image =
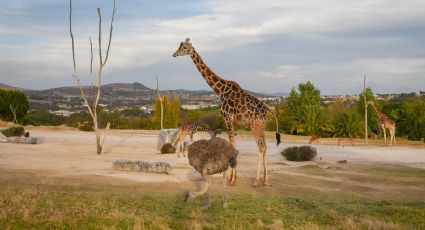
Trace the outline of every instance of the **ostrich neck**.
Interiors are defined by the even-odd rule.
[[[209,85],[214,91],[216,93],[219,95],[221,94],[220,88],[225,84],[225,80],[222,79],[215,74],[203,61],[199,54],[193,48],[193,50],[190,54],[191,57],[198,70]]]

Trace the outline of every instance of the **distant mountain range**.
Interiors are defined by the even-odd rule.
[[[112,108],[127,106],[127,107],[151,104],[157,99],[157,91],[137,82],[134,83],[116,83],[106,84],[102,86],[102,95],[100,103],[107,105]],[[83,101],[81,96],[79,87],[73,86],[55,88],[40,90],[24,89],[0,83],[0,88],[4,89],[21,90],[29,97],[31,108],[36,108],[50,106],[53,102],[53,108],[57,104],[70,104],[71,108],[81,105]],[[194,90],[178,89],[176,90],[162,90],[160,95],[166,95],[170,97],[174,97],[177,96],[184,104],[196,104],[201,101],[205,104],[219,104],[219,97],[213,91],[207,90]],[[83,86],[85,94],[89,97],[94,97],[97,93],[97,87],[87,86]],[[274,96],[259,93],[249,92],[256,97],[269,97]]]

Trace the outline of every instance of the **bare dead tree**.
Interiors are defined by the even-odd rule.
[[[163,128],[163,105],[162,98],[160,94],[159,85],[158,77],[156,75],[157,87],[157,96],[160,102],[161,110],[160,125],[162,131]]]
[[[365,130],[365,144],[368,145],[368,121],[367,117],[368,117],[367,111],[368,113],[368,108],[366,96],[366,76],[364,76],[364,87],[363,91],[364,103],[365,108],[364,119],[365,123],[364,121],[365,128],[364,126]]]
[[[19,124],[17,120],[16,111],[16,110],[12,105],[11,103],[10,106],[9,106],[12,113],[14,117],[14,123],[18,125]]]
[[[106,55],[104,59],[102,57],[102,31],[101,33],[102,20],[100,8],[97,8],[97,10],[99,21],[98,37],[99,47],[99,63],[97,84],[97,94],[95,98],[92,98],[92,104],[89,104],[87,97],[82,86],[79,78],[77,74],[76,62],[75,57],[75,52],[74,37],[72,31],[72,0],[70,0],[70,4],[69,27],[72,46],[73,69],[73,73],[72,75],[76,81],[79,88],[84,101],[92,118],[94,126],[96,137],[97,154],[102,154],[102,147],[108,131],[110,124],[108,123],[105,130],[103,141],[101,141],[100,132],[98,125],[98,106],[101,94],[101,85],[103,69],[105,66],[108,60],[111,43],[113,27],[113,23],[116,10],[115,4],[115,0],[113,2],[113,8],[109,32],[109,37]],[[89,38],[90,44],[91,57],[90,64],[90,74],[92,77],[93,69],[93,54],[92,43],[91,38]],[[94,88],[93,77],[92,79],[92,89]]]

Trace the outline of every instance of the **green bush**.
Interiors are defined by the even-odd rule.
[[[37,126],[44,125],[49,125],[58,126],[66,123],[67,119],[64,117],[49,113],[47,110],[43,109],[39,109],[30,112],[25,116],[24,120],[24,124],[27,125],[33,125]]]
[[[292,146],[292,147],[285,148],[281,153],[281,155],[290,161],[309,161],[314,158],[316,157],[317,153],[316,149],[310,146],[299,146],[301,147],[296,146]]]
[[[27,96],[23,93],[19,91],[15,90],[4,90],[0,89],[0,119],[8,121],[13,121],[14,117],[10,107],[11,104],[14,109],[15,108],[17,121],[20,123],[29,109],[29,102]]]
[[[176,152],[176,148],[174,147],[173,146],[171,143],[168,143],[164,144],[161,148],[161,154],[165,154],[174,153]]]
[[[19,136],[23,136],[25,134],[24,127],[20,126],[14,126],[9,128],[8,128],[4,130],[2,130],[2,134],[7,137]]]

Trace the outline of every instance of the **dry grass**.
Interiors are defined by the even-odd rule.
[[[183,188],[177,187],[172,192],[164,191],[164,186],[146,189],[150,184],[135,185],[129,182],[121,182],[101,181],[102,177],[74,177],[48,178],[15,172],[3,172],[0,181],[0,229],[17,228],[45,229],[58,228],[85,229],[89,228],[152,229],[312,229],[418,229],[425,228],[425,203],[421,201],[399,201],[376,198],[372,199],[340,193],[336,194],[305,192],[301,185],[320,186],[308,180],[302,182],[293,194],[284,192],[279,194],[271,188],[260,188],[256,191],[266,191],[250,194],[242,193],[238,190],[231,189],[228,201],[229,206],[226,210],[221,207],[221,193],[213,193],[213,207],[208,210],[202,210],[203,200],[197,199],[187,203],[183,203]],[[382,166],[371,168],[371,175],[387,173],[389,168]],[[304,178],[290,177],[288,182]],[[361,168],[351,166],[353,170]],[[315,168],[308,168],[304,173]],[[421,175],[415,171],[416,176]]]

